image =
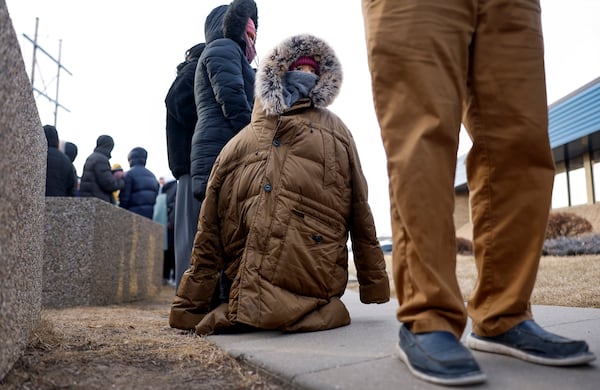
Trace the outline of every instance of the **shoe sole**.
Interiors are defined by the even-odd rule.
[[[486,381],[486,375],[482,373],[480,374],[457,378],[442,378],[428,375],[418,370],[412,366],[407,356],[397,343],[396,345],[396,353],[398,357],[408,368],[412,375],[422,380],[437,384],[449,386],[457,386],[477,384],[482,383]]]
[[[556,359],[546,358],[530,354],[521,350],[499,343],[478,338],[469,334],[466,339],[466,343],[469,348],[479,351],[506,355],[520,359],[529,362],[542,365],[553,366],[570,366],[587,364],[595,359],[595,355],[590,352],[566,358]]]

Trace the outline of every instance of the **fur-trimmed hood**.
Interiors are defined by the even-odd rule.
[[[285,102],[283,92],[283,77],[292,63],[302,56],[307,56],[312,58],[318,63],[320,72],[319,80],[310,93],[310,98],[314,107],[323,108],[329,106],[338,95],[341,87],[343,76],[341,65],[333,49],[323,40],[315,36],[306,34],[292,36],[284,40],[272,49],[267,55],[262,58],[256,75],[255,88],[255,95],[267,115],[277,115],[282,114],[290,108]]]
[[[252,19],[255,25],[256,30],[258,31],[258,13],[256,4],[254,0],[234,0],[228,7],[223,19],[223,37],[228,38],[236,42],[245,50],[246,44],[244,38],[246,26],[248,18]]]
[[[258,12],[256,4],[254,0],[234,0],[228,5],[222,5],[213,9],[206,19],[205,24],[205,41],[208,43],[221,38],[228,38],[238,43],[241,47],[245,48],[244,34],[248,18],[252,19],[258,31]]]

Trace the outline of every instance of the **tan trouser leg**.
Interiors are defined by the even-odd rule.
[[[468,161],[469,183],[472,193],[476,258],[482,278],[468,307],[479,334],[498,333],[529,316],[528,303],[536,273],[550,201],[553,176],[553,166],[547,137],[542,45],[539,29],[539,6],[537,0],[396,0],[378,1],[362,0],[375,106],[388,159],[394,252],[394,279],[400,305],[397,315],[399,320],[411,324],[413,331],[451,330],[459,337],[467,320],[455,273],[455,234],[452,216],[454,201],[453,184],[459,126],[464,102],[467,109],[466,122],[475,143]],[[519,13],[505,18],[507,10]]]
[[[475,255],[480,279],[468,305],[468,311],[477,334],[490,336],[502,333],[523,320],[531,318],[529,302],[535,281],[551,202],[554,168],[547,132],[547,108],[543,56],[543,45],[539,0],[487,0],[481,9],[472,52],[468,97],[466,102],[465,123],[474,143],[467,160],[467,167],[473,218]]]
[[[475,8],[474,1],[404,0],[372,1],[363,0],[367,45],[375,105],[387,157],[394,242],[393,260],[394,280],[400,305],[397,314],[399,321],[411,324],[412,330],[418,333],[437,330],[448,330],[460,337],[466,322],[466,312],[455,274],[456,258],[455,230],[453,219],[454,197],[454,179],[458,138],[462,114],[462,103],[466,94],[466,80],[470,40],[473,30]]]

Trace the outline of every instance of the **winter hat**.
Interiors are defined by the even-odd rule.
[[[130,164],[130,166],[139,165],[143,165],[145,166],[147,159],[148,154],[146,150],[144,148],[140,147],[135,147],[129,152],[128,157],[127,157]]]
[[[68,141],[64,143],[64,153],[68,156],[72,163],[75,159],[76,158],[78,153],[78,149],[76,145],[73,143]]]
[[[117,163],[114,163],[111,168],[111,172],[114,173],[118,171],[123,171],[123,169],[121,165]]]
[[[111,152],[114,147],[114,141],[112,137],[108,135],[100,135],[97,139],[97,147],[103,147],[109,149]]]
[[[305,65],[311,66],[315,71],[315,72],[318,76],[320,74],[319,70],[319,66],[317,62],[312,58],[307,56],[301,56],[289,66],[289,71],[294,70],[298,67]]]
[[[59,144],[59,138],[57,130],[55,126],[49,125],[44,125],[43,127],[47,141],[48,148],[49,147],[58,148]]]

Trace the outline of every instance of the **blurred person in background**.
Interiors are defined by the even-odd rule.
[[[159,183],[154,174],[145,167],[148,155],[147,151],[141,147],[134,147],[128,155],[128,161],[130,165],[130,169],[124,174],[125,183],[119,194],[119,206],[130,211],[150,219],[153,217],[154,207],[159,190]]]
[[[59,137],[56,127],[51,125],[44,125],[43,127],[47,142],[48,147],[47,154],[46,183],[45,196],[76,196],[77,178],[73,168],[72,164],[67,155],[59,150]]]
[[[92,154],[86,160],[81,178],[80,189],[80,197],[95,197],[110,203],[116,204],[113,195],[114,191],[122,189],[125,184],[123,177],[123,172],[117,172],[113,175],[110,163],[111,153],[114,147],[114,141],[112,137],[108,135],[102,135],[97,138],[97,144]]]
[[[174,234],[175,198],[176,200],[177,180],[171,180],[167,182],[161,177],[165,183],[161,187],[154,206],[153,220],[157,221],[164,226],[163,261],[163,285],[169,284],[175,287],[175,259]]]

